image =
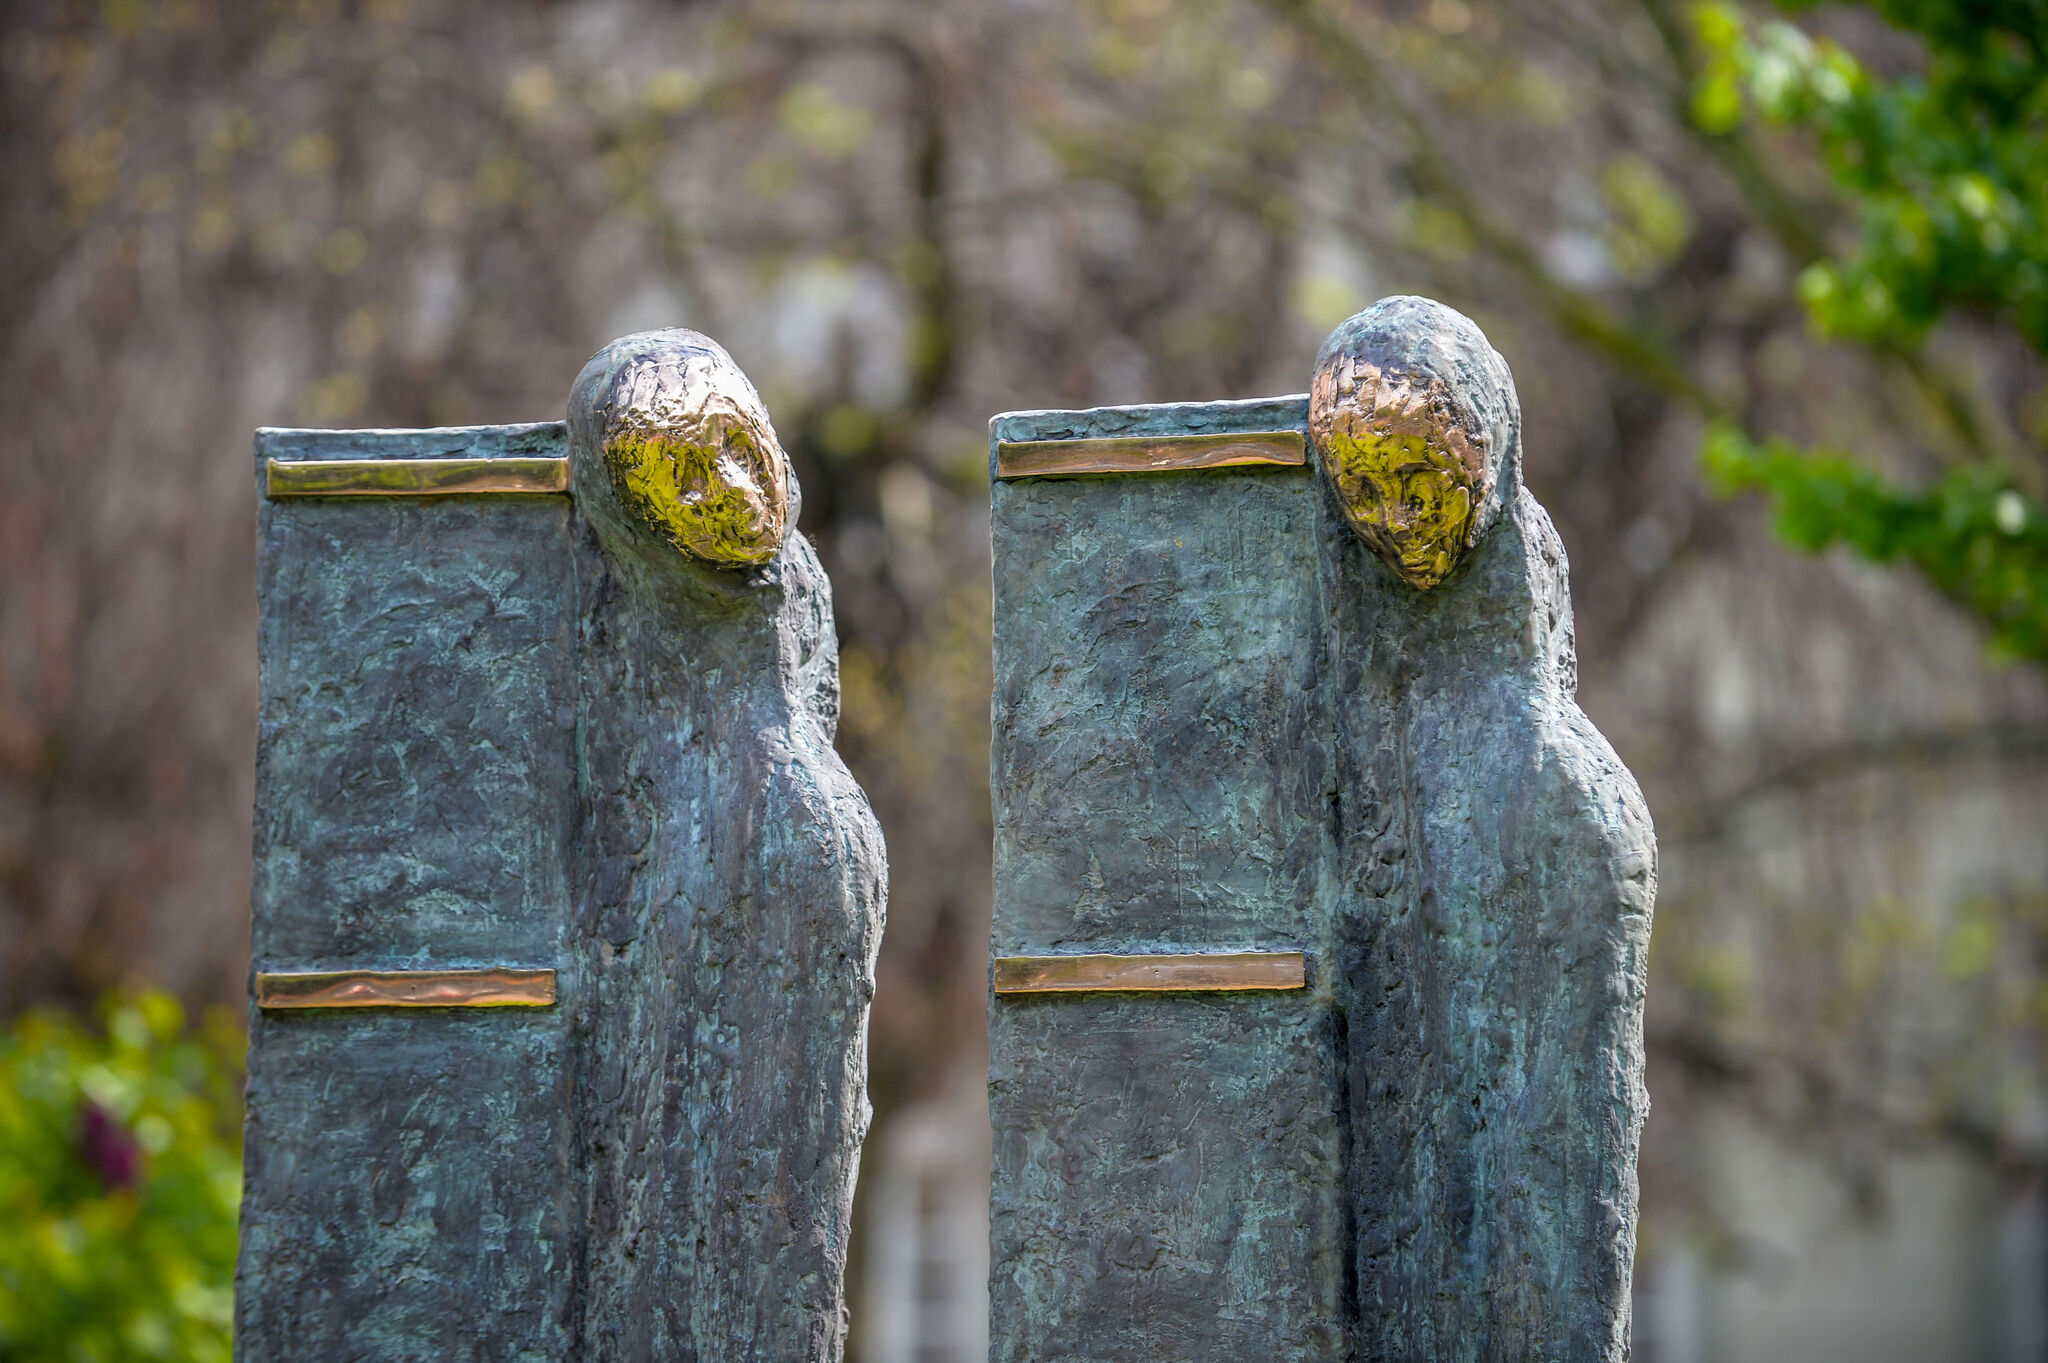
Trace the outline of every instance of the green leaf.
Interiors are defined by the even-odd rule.
[[[1920,491],[1898,487],[1846,454],[1800,449],[1782,441],[1753,442],[1730,422],[1711,425],[1702,442],[1701,461],[1711,486],[1724,497],[1755,489],[1770,501],[1774,532],[1789,545],[1814,553],[1842,544],[1875,563],[1907,562],[1917,567],[1945,594],[1983,619],[1991,630],[1990,647],[1995,656],[2048,660],[2048,519],[1996,469],[1960,467]]]

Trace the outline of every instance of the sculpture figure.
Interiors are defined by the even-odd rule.
[[[1561,544],[1521,477],[1519,409],[1508,368],[1469,319],[1423,298],[1388,298],[1340,326],[1322,350],[1309,396],[1001,415],[992,422],[996,611],[992,1318],[993,1357],[1336,1360],[1620,1362],[1626,1355],[1642,1089],[1641,1012],[1655,861],[1650,826],[1636,785],[1576,705],[1570,606]]]
[[[798,489],[758,395],[725,352],[697,332],[671,330],[626,337],[599,352],[575,383],[566,422],[427,431],[259,431],[261,674],[248,1137],[235,1348],[240,1359],[743,1360],[837,1363],[844,1338],[843,1280],[858,1148],[867,1127],[866,1033],[887,876],[879,827],[832,745],[839,688],[829,585],[796,523]]]
[[[883,841],[863,796],[830,745],[838,713],[837,645],[827,580],[807,540],[783,532],[797,518],[799,492],[756,392],[722,349],[695,332],[675,330],[624,337],[593,357],[572,388],[568,423],[573,498],[592,529],[578,560],[584,627],[582,766],[592,812],[578,932],[586,946],[588,1058],[576,1116],[587,1155],[590,1248],[582,1298],[584,1358],[836,1360],[844,1337],[842,1284],[859,1147],[867,1126],[864,1040],[885,889]]]
[[[1336,680],[1342,879],[1335,972],[1347,1039],[1348,1195],[1356,1214],[1357,1353],[1360,1358],[1619,1360],[1626,1356],[1636,1203],[1634,1160],[1647,1102],[1641,1079],[1642,1006],[1654,881],[1654,838],[1638,787],[1572,698],[1577,678],[1564,553],[1546,514],[1521,482],[1519,407],[1507,366],[1469,319],[1427,299],[1394,297],[1343,323],[1322,347],[1309,409],[1327,490],[1343,512],[1323,543]]]

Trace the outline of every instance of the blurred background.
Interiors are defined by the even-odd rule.
[[[804,487],[802,523],[832,573],[844,652],[843,752],[880,812],[893,885],[873,1026],[874,1127],[859,1197],[851,1346],[862,1363],[949,1363],[986,1354],[984,979],[989,898],[987,417],[1004,409],[1297,393],[1330,326],[1381,294],[1423,291],[1472,314],[1512,364],[1523,396],[1528,474],[1571,555],[1584,705],[1643,783],[1660,832],[1635,1356],[1646,1361],[2048,1359],[2048,523],[2048,3],[1912,0],[1785,10],[1642,0],[828,0],[741,4],[642,0],[8,0],[0,20],[0,1020],[0,1357],[224,1358],[254,739],[254,426],[455,424],[556,418],[582,360],[615,334],[685,324],[717,337],[760,385]]]

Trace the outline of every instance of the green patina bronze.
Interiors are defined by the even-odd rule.
[[[252,1007],[236,1353],[246,1361],[428,1358],[492,1363],[685,1358],[830,1363],[840,1355],[854,1169],[867,1120],[864,1042],[886,878],[879,828],[831,743],[839,702],[831,592],[809,543],[785,532],[797,494],[750,387],[721,349],[694,332],[668,330],[615,341],[576,380],[566,423],[412,431],[260,431],[258,478],[267,460],[388,462],[391,492],[418,486],[402,466],[447,457],[519,465],[568,457],[571,495],[302,496],[262,501],[253,955],[256,972],[491,972],[502,982],[555,973],[529,1007]],[[620,488],[605,436],[631,429],[647,492]]]
[[[1390,298],[1347,322],[1326,343],[1309,396],[1003,415],[991,443],[1301,430],[1311,436],[1312,467],[1016,478],[995,484],[994,951],[1000,956],[1302,950],[1307,988],[1245,993],[1002,995],[991,1000],[993,1360],[1172,1358],[1187,1363],[1485,1363],[1492,1360],[1622,1363],[1627,1351],[1636,1208],[1635,1156],[1644,1113],[1641,1025],[1656,852],[1637,785],[1578,708],[1565,558],[1546,514],[1521,483],[1519,413],[1508,369],[1470,320],[1425,299]]]

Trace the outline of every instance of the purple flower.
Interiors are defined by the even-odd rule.
[[[78,1148],[80,1155],[110,1191],[135,1184],[140,1169],[141,1149],[134,1137],[98,1104],[88,1101],[83,1104]]]

